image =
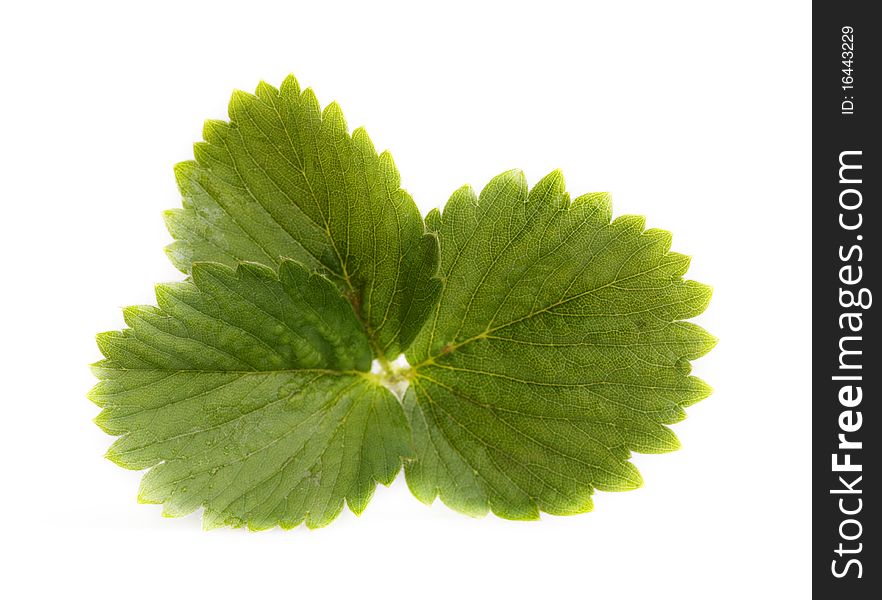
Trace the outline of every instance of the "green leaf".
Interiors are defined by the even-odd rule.
[[[436,280],[437,242],[425,233],[422,218],[411,197],[400,186],[400,176],[388,151],[378,155],[365,130],[358,128],[350,136],[340,107],[334,102],[322,111],[311,89],[302,90],[294,77],[290,75],[278,89],[261,82],[254,95],[236,91],[229,105],[230,122],[209,121],[204,125],[204,142],[194,145],[195,160],[178,164],[175,171],[185,207],[166,213],[167,226],[176,241],[166,249],[176,267],[188,274],[194,261],[212,261],[234,266],[240,261],[251,261],[275,268],[287,257],[330,277],[354,307],[366,329],[375,354],[393,359],[410,344],[434,304],[441,284]]]
[[[541,513],[572,514],[591,510],[594,490],[629,490],[643,482],[630,460],[631,452],[656,453],[680,446],[669,426],[685,417],[685,408],[709,395],[710,387],[690,374],[691,362],[709,351],[717,340],[687,320],[704,311],[712,293],[707,286],[684,279],[690,258],[670,251],[671,234],[646,227],[642,216],[613,217],[609,195],[595,192],[570,201],[560,172],[550,173],[530,191],[520,171],[494,177],[477,198],[469,186],[455,192],[442,212],[434,209],[423,222],[388,153],[377,154],[363,129],[350,135],[337,104],[321,109],[314,95],[289,76],[278,90],[262,82],[254,95],[236,91],[230,104],[230,122],[208,121],[193,160],[175,167],[184,206],[165,215],[174,243],[166,249],[173,263],[189,276],[185,282],[157,286],[157,307],[137,306],[124,310],[127,329],[97,336],[104,360],[93,366],[100,381],[89,395],[102,409],[95,422],[117,439],[106,455],[126,469],[149,469],[141,482],[140,501],[164,504],[164,514],[178,517],[202,507],[205,526],[289,527],[326,525],[347,505],[360,514],[379,482],[388,485],[404,465],[408,486],[422,502],[437,499],[466,514],[535,520]],[[404,351],[409,365],[397,368],[391,360]]]
[[[493,513],[511,519],[538,519],[539,513],[570,514],[591,510],[593,490],[628,490],[642,485],[639,472],[628,460],[631,452],[665,452],[678,448],[678,440],[667,426],[684,418],[684,408],[710,394],[710,387],[691,375],[689,361],[709,352],[716,340],[701,328],[682,321],[703,312],[711,296],[710,287],[683,279],[690,259],[670,251],[670,233],[644,227],[644,218],[629,216],[611,220],[611,203],[607,194],[589,194],[570,201],[560,172],[550,173],[529,192],[523,174],[514,170],[494,178],[476,198],[470,187],[462,188],[451,197],[442,215],[433,210],[426,221],[440,238],[443,291],[431,317],[406,354],[414,372],[403,404],[411,425],[417,459],[406,466],[407,481],[415,496],[427,503],[439,496],[447,505],[470,514]]]
[[[249,262],[234,269],[219,264],[193,263],[191,282],[156,286],[158,307],[134,306],[123,311],[129,329],[99,335],[99,345],[106,359],[93,366],[100,381],[89,397],[103,409],[95,421],[107,432],[119,436],[107,456],[122,467],[149,470],[141,482],[140,501],[164,504],[164,514],[179,517],[204,506],[204,526],[234,525],[262,529],[279,525],[288,529],[304,521],[309,528],[325,525],[341,511],[344,500],[355,513],[363,511],[378,482],[389,485],[411,450],[407,424],[398,400],[367,371],[371,363],[371,345],[352,308],[331,281],[293,262],[281,260],[278,272]]]

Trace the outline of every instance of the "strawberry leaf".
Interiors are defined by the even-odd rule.
[[[402,458],[410,453],[408,429],[398,400],[367,372],[371,358],[369,343],[351,308],[330,281],[290,261],[282,261],[278,277],[270,268],[243,263],[235,270],[220,264],[193,263],[193,282],[157,286],[158,308],[137,306],[124,311],[129,329],[99,335],[99,345],[106,358],[93,367],[101,380],[89,397],[103,409],[95,421],[108,433],[120,436],[108,452],[109,459],[128,469],[150,469],[142,480],[139,501],[164,504],[164,515],[180,517],[204,505],[204,526],[246,525],[250,528],[292,527],[304,521],[309,528],[325,525],[339,513],[345,500],[356,514],[364,509],[377,483],[389,484],[400,470]]]
[[[400,186],[400,176],[389,152],[378,154],[364,129],[359,128],[350,136],[340,107],[334,102],[322,111],[312,89],[302,90],[294,76],[287,77],[279,89],[261,82],[254,95],[235,91],[229,105],[230,122],[206,121],[203,142],[194,145],[195,160],[176,165],[176,176],[185,207],[166,212],[166,224],[176,241],[166,250],[175,267],[189,274],[193,261],[214,261],[234,266],[240,261],[251,261],[275,268],[286,257],[328,276],[355,307],[376,353],[392,359],[409,345],[433,305],[441,284],[436,279],[437,245],[433,237],[425,234],[421,216],[411,197]]]
[[[442,216],[434,210],[427,219],[441,243],[441,273],[445,286],[434,312],[407,355],[415,376],[404,401],[417,450],[417,460],[406,467],[408,484],[417,498],[430,503],[438,494],[447,505],[472,515],[491,511],[509,519],[533,519],[543,512],[568,515],[592,509],[592,490],[626,490],[641,486],[641,476],[629,461],[630,451],[665,452],[679,447],[675,435],[665,426],[684,418],[683,408],[709,395],[710,387],[689,374],[689,361],[710,351],[715,339],[699,327],[682,321],[703,312],[710,298],[710,287],[683,279],[689,259],[669,251],[671,235],[661,230],[645,230],[642,217],[621,217],[611,222],[611,206],[607,194],[589,194],[570,202],[560,172],[550,174],[529,192],[523,174],[514,170],[492,180],[477,199],[470,188],[462,188],[449,199]]]
[[[106,456],[126,469],[146,469],[138,499],[163,505],[165,515],[180,516],[202,507],[205,526],[320,527],[334,519],[346,503],[356,514],[364,510],[378,482],[389,485],[404,464],[408,485],[417,498],[429,504],[436,498],[464,513],[522,519],[590,511],[595,490],[630,490],[643,483],[630,454],[668,452],[680,446],[669,426],[685,417],[685,408],[709,395],[710,387],[690,373],[690,362],[711,351],[716,338],[688,320],[704,311],[712,293],[708,286],[684,279],[690,258],[670,251],[671,235],[632,215],[613,219],[609,195],[595,192],[570,200],[559,171],[549,174],[530,190],[519,170],[498,175],[477,195],[467,186],[454,193],[442,212],[433,209],[423,222],[387,153],[378,155],[362,129],[350,135],[336,103],[321,111],[313,93],[289,77],[278,90],[262,82],[255,95],[237,92],[230,103],[230,122],[209,121],[194,160],[176,166],[184,207],[166,214],[175,242],[166,250],[174,264],[188,275],[186,282],[156,286],[157,305],[126,308],[126,329],[97,336],[104,359],[93,366],[100,381],[89,395],[102,409],[95,422],[117,438]],[[409,364],[395,366],[401,352]]]

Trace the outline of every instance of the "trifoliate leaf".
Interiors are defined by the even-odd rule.
[[[691,375],[689,361],[710,351],[716,340],[698,326],[682,321],[703,312],[712,294],[707,286],[682,279],[690,259],[670,251],[670,233],[645,227],[643,218],[628,216],[611,220],[611,204],[607,194],[591,194],[569,201],[560,172],[549,174],[530,191],[521,172],[509,172],[492,179],[477,199],[470,188],[462,188],[449,199],[442,216],[434,210],[426,220],[440,238],[443,290],[436,308],[406,356],[413,367],[412,384],[404,399],[418,458],[406,466],[407,483],[418,498],[429,503],[438,495],[447,505],[470,514],[492,512],[509,519],[536,519],[540,513],[569,514],[591,510],[593,490],[627,490],[641,486],[641,476],[628,460],[631,451],[650,453],[671,451],[679,446],[675,435],[665,426],[683,419],[685,407],[709,395],[710,387]]]
[[[526,519],[591,510],[593,490],[628,490],[642,484],[630,452],[667,452],[680,444],[667,425],[683,419],[685,407],[707,396],[711,388],[690,374],[690,362],[712,349],[716,339],[687,319],[702,313],[711,297],[709,287],[683,278],[690,259],[670,251],[670,233],[645,227],[642,217],[612,217],[608,194],[588,194],[570,201],[560,172],[549,174],[530,191],[521,172],[512,171],[494,178],[477,198],[468,186],[455,192],[442,213],[433,210],[423,223],[387,152],[378,156],[363,129],[349,135],[336,103],[321,111],[314,95],[289,76],[279,90],[262,83],[254,96],[237,91],[230,105],[230,122],[209,121],[194,160],[176,166],[185,208],[166,214],[175,242],[167,249],[173,263],[190,276],[186,282],[157,286],[158,307],[138,306],[124,310],[128,329],[98,335],[105,359],[93,367],[101,380],[89,395],[103,409],[95,421],[116,439],[107,456],[128,469],[146,469],[140,501],[163,504],[165,515],[183,515],[202,507],[205,526],[316,527],[330,522],[346,503],[357,514],[364,509],[378,483],[390,484],[404,463],[409,487],[427,504],[437,498],[461,512]],[[410,365],[398,369],[390,361],[403,351]]]
[[[204,128],[204,142],[194,145],[195,160],[178,164],[175,171],[185,208],[167,212],[167,226],[176,241],[167,250],[174,265],[188,274],[194,261],[214,261],[233,266],[239,261],[251,261],[275,268],[286,257],[329,276],[353,305],[378,353],[393,359],[409,345],[433,305],[441,284],[435,279],[438,246],[432,236],[425,235],[422,218],[411,197],[400,186],[400,176],[388,151],[378,155],[365,130],[358,128],[350,136],[340,107],[334,102],[322,111],[312,89],[301,90],[296,78],[289,76],[278,89],[261,82],[254,95],[235,91],[229,106],[230,122],[207,121]]]
[[[106,358],[93,367],[101,381],[89,396],[103,409],[95,421],[107,432],[119,436],[107,456],[125,468],[150,469],[143,479],[139,497],[143,502],[164,504],[165,515],[185,515],[203,505],[205,526],[246,525],[250,528],[292,527],[304,521],[309,528],[325,525],[339,513],[345,500],[356,514],[363,510],[378,483],[390,484],[410,450],[408,427],[397,399],[367,372],[371,363],[371,347],[350,305],[331,282],[291,261],[280,261],[278,274],[257,264],[240,264],[236,270],[219,264],[193,263],[192,282],[156,286],[158,307],[134,306],[124,310],[128,329],[99,335],[99,345]]]

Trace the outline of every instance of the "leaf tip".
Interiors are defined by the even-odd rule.
[[[361,516],[366,509],[374,493],[375,487],[372,487],[368,494],[362,496],[346,498],[346,503],[350,511],[357,516]]]
[[[626,463],[630,466],[630,472],[623,489],[628,490],[634,490],[643,487],[645,482],[643,477],[638,468],[630,463]]]
[[[92,387],[85,395],[86,399],[92,403],[99,407],[103,406],[103,402],[102,396],[99,390],[98,390],[100,383]],[[97,425],[97,415],[92,421]]]
[[[714,393],[714,388],[709,384],[703,380],[697,377],[693,379],[695,379],[700,397],[697,400],[701,400],[705,399]]]
[[[541,511],[535,498],[531,498],[528,504],[521,506],[514,506],[507,504],[497,504],[491,501],[489,507],[489,511],[495,515],[506,520],[523,521],[538,521],[541,517]],[[465,513],[470,516],[475,517],[482,517],[487,513],[486,509],[483,514],[475,514]]]
[[[684,408],[691,406],[707,398],[712,395],[714,391],[713,387],[703,380],[694,376],[689,376],[688,381],[690,385],[689,393],[677,402],[677,407],[680,411],[679,418],[674,422],[683,420],[685,413]]]
[[[477,206],[479,201],[474,189],[470,184],[465,184],[453,192],[444,207],[442,215],[446,215],[451,211],[455,212],[461,207],[473,207]]]
[[[193,160],[179,161],[172,167],[179,190],[183,193],[188,189],[192,179],[193,173],[197,166],[197,163]]]
[[[436,236],[441,227],[441,213],[438,208],[434,208],[425,216],[425,223],[428,232]]]
[[[558,168],[555,168],[540,180],[540,183],[547,180],[548,182],[553,184],[562,191],[565,189],[565,178],[562,169]]]
[[[247,107],[252,104],[257,100],[257,96],[239,89],[235,89],[232,93],[228,108],[228,114],[231,121],[233,122],[237,121],[243,110],[247,110]],[[214,121],[208,120],[206,126],[209,122],[220,123],[229,128],[229,124],[219,121]]]
[[[526,201],[528,196],[528,185],[526,177],[522,169],[515,168],[503,172],[492,178],[482,190],[480,196],[482,197],[493,192],[495,190],[504,190],[511,187],[515,189],[517,197],[522,201]]]
[[[108,357],[111,351],[112,344],[123,335],[123,332],[117,331],[107,331],[96,334],[96,342],[101,353],[106,357]]]
[[[339,133],[346,134],[347,130],[347,126],[342,109],[336,100],[328,104],[322,112],[322,120]]]
[[[203,531],[210,531],[224,526],[225,524],[223,517],[217,512],[206,508],[203,510],[201,522]]]
[[[713,295],[713,286],[692,280],[688,280],[684,283],[694,290],[694,304],[692,309],[689,313],[687,318],[695,317],[705,312],[709,306]]]
[[[716,336],[706,331],[705,330],[706,337],[704,350],[705,350],[704,354],[708,353],[716,347],[719,341],[719,337]]]
[[[566,207],[569,203],[569,197],[566,191],[565,180],[561,169],[555,169],[544,177],[532,187],[529,193],[529,198],[531,202],[536,201],[548,203],[556,207]]]
[[[176,240],[170,244],[166,245],[163,250],[167,257],[175,268],[185,274],[189,272],[193,257],[193,253],[188,243],[180,240]]]
[[[599,220],[605,223],[609,223],[612,218],[612,195],[608,192],[592,192],[581,195],[572,202],[573,207],[583,206],[588,209],[596,211],[600,216]]]
[[[238,263],[235,269],[219,263],[203,261],[197,261],[192,264],[190,274],[197,288],[201,288],[201,284],[205,278],[212,277],[221,277],[225,279],[231,276],[241,274],[241,270],[246,263]]]
[[[119,452],[115,448],[115,444],[104,453],[104,458],[123,468],[131,469],[131,466],[127,463]],[[99,418],[103,412],[93,420],[103,430],[107,431],[100,421],[99,423]],[[140,492],[139,495],[139,503],[143,503],[140,499]]]
[[[106,379],[106,370],[108,367],[108,361],[105,359],[103,359],[92,363],[88,366],[93,376],[101,380]],[[96,392],[95,388],[97,385],[91,389],[87,395],[89,397]]]
[[[223,139],[223,137],[230,125],[229,123],[216,119],[206,119],[203,124],[202,135],[205,142],[210,143]],[[194,153],[197,159],[206,160],[205,146],[197,143],[194,146]],[[182,164],[178,162],[176,166]]]
[[[255,89],[255,95],[259,98],[266,100],[279,96],[279,90],[275,87],[263,80],[261,80],[258,84]]]
[[[297,79],[293,73],[289,73],[284,79],[280,87],[280,90],[283,95],[299,96],[300,92],[300,86]]]
[[[106,433],[110,433],[112,435],[108,429],[107,423],[108,417],[106,414],[106,409],[98,413],[92,420],[93,423]],[[102,406],[92,398],[88,396],[90,396],[94,390],[94,387],[87,396],[91,400],[97,405]],[[106,458],[110,458],[106,455],[112,450],[108,449],[104,456]]]

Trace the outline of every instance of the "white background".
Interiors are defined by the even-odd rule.
[[[46,597],[51,592],[88,598],[271,597],[450,598],[803,598],[809,595],[810,505],[810,8],[805,2],[485,3],[303,3],[232,2],[20,2],[0,8],[0,216],[2,336],[0,515],[3,519],[0,594],[8,598]],[[86,365],[99,358],[94,333],[122,327],[121,306],[152,302],[152,283],[181,278],[166,260],[162,210],[180,205],[171,165],[190,156],[204,118],[223,118],[232,88],[252,90],[261,78],[277,85],[291,71],[323,102],[340,101],[351,128],[365,124],[377,147],[392,150],[406,186],[425,213],[466,181],[479,187],[500,171],[521,166],[532,184],[555,167],[563,168],[571,193],[611,190],[616,214],[646,214],[649,225],[674,231],[674,249],[694,256],[691,277],[715,286],[714,301],[699,321],[722,340],[695,368],[717,391],[675,428],[684,448],[670,455],[634,457],[646,480],[643,490],[596,495],[594,513],[525,523],[460,516],[438,503],[429,509],[411,497],[402,478],[379,491],[361,518],[346,512],[326,529],[251,533],[235,530],[201,531],[198,515],[176,520],[160,518],[160,507],[135,503],[138,477],[101,458],[111,439],[90,422],[99,410],[83,397],[94,381]]]

